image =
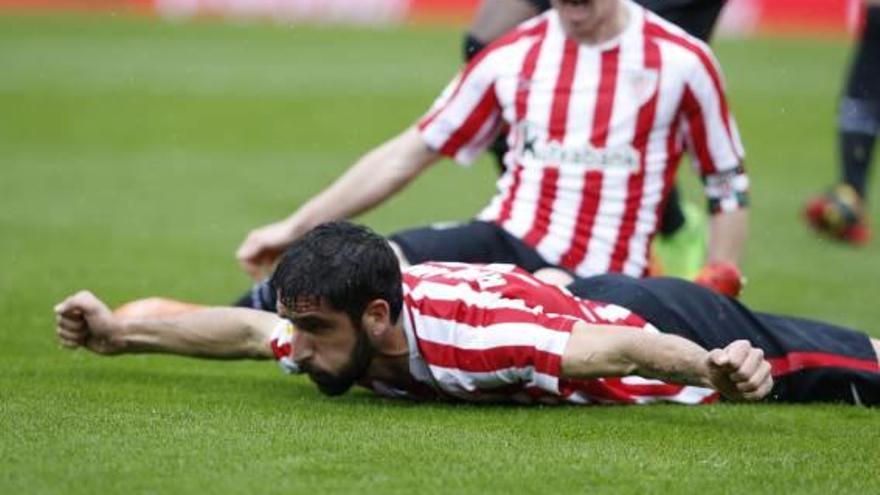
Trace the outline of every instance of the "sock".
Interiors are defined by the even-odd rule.
[[[673,185],[670,191],[661,215],[659,233],[663,236],[668,236],[673,234],[679,230],[685,223],[685,217],[681,207],[681,201],[677,185]]]
[[[840,159],[842,166],[842,181],[852,186],[864,199],[876,137],[880,129],[880,6],[868,6],[866,25],[855,56],[847,83],[846,93],[841,103],[839,111],[839,135]]]
[[[861,198],[865,198],[867,187],[868,175],[872,158],[875,141],[875,134],[869,134],[841,131],[839,136],[840,160],[843,165],[842,176],[842,181],[854,188]]]

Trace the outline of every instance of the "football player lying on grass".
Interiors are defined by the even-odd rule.
[[[641,403],[664,401],[691,404],[714,402],[718,399],[791,402],[822,401],[875,405],[880,403],[879,341],[857,332],[818,322],[753,312],[734,300],[678,278],[635,279],[613,274],[574,281],[567,289],[544,283],[512,265],[475,265],[460,263],[427,263],[402,269],[385,239],[366,228],[342,222],[323,224],[296,241],[283,257],[271,280],[278,294],[278,314],[243,308],[211,308],[160,319],[127,319],[116,316],[90,292],[79,292],[56,306],[57,336],[66,348],[84,347],[100,355],[151,352],[215,358],[276,358],[286,371],[307,373],[321,391],[329,395],[343,394],[356,382],[382,395],[423,399],[533,403]]]

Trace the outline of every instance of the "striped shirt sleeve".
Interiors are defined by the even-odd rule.
[[[464,165],[470,165],[492,142],[501,127],[501,111],[495,89],[496,76],[494,67],[497,51],[482,57],[478,56],[449,84],[426,115],[419,121],[418,128],[422,137],[430,148]]]
[[[299,366],[293,359],[293,343],[295,336],[295,330],[291,322],[285,319],[279,318],[273,329],[270,340],[270,345],[274,356],[279,365],[284,372],[290,374],[297,374],[302,372]]]
[[[689,71],[682,101],[685,121],[686,138],[691,157],[702,179],[710,212],[715,213],[733,211],[746,207],[748,203],[749,180],[743,165],[744,152],[735,120],[729,109],[721,72],[716,60],[707,47],[702,45],[693,70]]]
[[[534,388],[553,394],[559,394],[558,387],[562,356],[577,318],[545,312],[540,306],[532,306],[522,300],[505,298],[489,292],[478,291],[463,284],[455,285],[422,281],[415,290],[406,296],[407,304],[412,308],[420,351],[434,378],[445,392],[466,397],[497,391],[506,386]]]

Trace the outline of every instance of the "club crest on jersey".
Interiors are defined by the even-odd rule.
[[[588,170],[616,171],[626,173],[636,173],[640,166],[640,153],[631,146],[618,146],[599,148],[593,147],[587,142],[576,145],[568,145],[552,140],[547,140],[546,136],[536,131],[526,121],[517,125],[514,149],[521,158],[525,160],[531,159],[542,163],[549,164],[578,166]]]
[[[659,83],[659,71],[655,69],[642,69],[632,72],[628,77],[628,87],[633,99],[638,105],[642,105],[648,102],[657,92]]]

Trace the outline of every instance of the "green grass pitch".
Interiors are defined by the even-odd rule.
[[[360,153],[409,124],[431,101],[458,65],[459,31],[449,28],[383,30],[198,24],[184,26],[121,18],[2,17],[0,31],[0,493],[561,493],[570,492],[877,493],[880,489],[880,417],[875,411],[841,406],[791,407],[773,406],[533,408],[409,404],[381,399],[362,391],[337,399],[322,398],[306,379],[285,377],[272,363],[215,363],[145,355],[104,359],[59,349],[52,336],[51,306],[74,289],[90,288],[113,304],[154,293],[219,304],[230,300],[249,284],[234,263],[233,252],[249,228],[281,217],[337,176]],[[745,301],[761,309],[827,319],[880,334],[880,241],[856,251],[814,238],[798,219],[802,201],[834,180],[834,110],[849,49],[843,41],[720,40],[717,45],[748,152],[754,199]],[[492,194],[493,167],[487,159],[469,170],[441,163],[401,196],[361,220],[384,232],[432,221],[461,219],[473,214]],[[880,197],[876,179],[871,197]]]

